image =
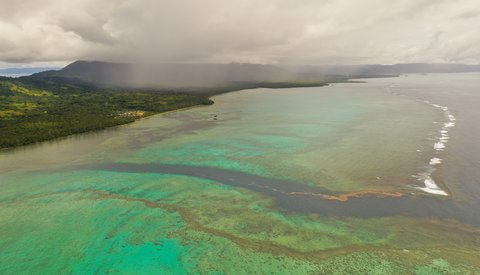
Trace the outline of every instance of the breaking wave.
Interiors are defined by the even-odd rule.
[[[446,149],[446,146],[450,139],[449,134],[449,130],[453,127],[455,127],[456,122],[456,118],[451,112],[448,107],[433,103],[427,100],[423,100],[423,102],[429,105],[438,109],[442,110],[447,120],[443,125],[435,139],[433,146],[436,155],[440,154],[440,153]],[[429,166],[428,172],[417,177],[421,181],[424,183],[425,187],[420,187],[421,190],[428,193],[447,196],[449,194],[441,189],[435,182],[431,176],[436,166],[442,163],[442,159],[435,156],[430,159],[428,166]]]

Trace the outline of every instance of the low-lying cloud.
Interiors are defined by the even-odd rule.
[[[261,1],[249,0],[236,1],[210,0],[199,1],[191,0],[166,1],[162,0],[42,0],[0,0],[0,61],[12,63],[48,62],[66,62],[78,59],[99,60],[122,62],[185,63],[217,63],[240,62],[286,64],[356,64],[377,63],[432,62],[437,63],[450,62],[480,64],[480,34],[477,29],[480,24],[480,0],[436,1],[422,0],[387,1],[383,0],[352,1],[348,0],[265,0]]]

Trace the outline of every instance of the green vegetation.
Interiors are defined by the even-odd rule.
[[[213,103],[206,94],[197,94],[168,91],[125,90],[105,89],[66,82],[61,80],[25,78],[20,79],[0,78],[0,148],[5,148],[23,145],[78,133],[95,130],[131,122],[136,119],[158,113],[197,105]]]
[[[328,84],[320,81],[282,82],[236,82],[216,87],[165,88],[161,90],[129,89],[124,89],[93,86],[79,79],[55,77],[33,77],[12,78],[0,77],[0,148],[9,148],[52,139],[73,134],[102,129],[113,126],[129,123],[139,118],[155,114],[192,106],[214,104],[208,97],[217,94],[245,89],[260,88],[279,88],[323,86]]]

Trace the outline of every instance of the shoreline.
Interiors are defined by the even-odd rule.
[[[346,80],[347,81],[342,81],[329,83],[325,82],[307,82],[303,83],[299,82],[298,85],[293,85],[293,83],[283,83],[281,84],[275,83],[268,85],[265,85],[269,83],[263,83],[256,87],[238,87],[238,89],[229,90],[209,95],[207,93],[208,99],[213,103],[209,104],[198,104],[194,105],[171,110],[163,112],[152,113],[136,118],[132,121],[104,127],[97,129],[82,131],[75,133],[67,135],[62,135],[52,138],[21,145],[9,147],[0,147],[0,153],[9,151],[24,147],[51,141],[60,140],[60,139],[81,134],[92,133],[109,129],[113,129],[117,127],[128,125],[135,122],[154,116],[159,115],[166,115],[170,113],[191,109],[203,106],[210,106],[216,103],[212,100],[213,97],[221,95],[245,90],[265,88],[268,89],[280,89],[297,88],[320,87],[328,86],[334,83],[349,83],[350,81]],[[352,83],[357,83],[357,81],[351,81]]]
[[[154,113],[150,114],[137,118],[132,121],[115,125],[105,127],[99,129],[89,130],[68,135],[64,135],[53,138],[40,141],[17,146],[0,148],[0,153],[10,151],[17,149],[35,145],[40,144],[46,142],[50,142],[74,136],[79,135],[98,132],[118,128],[124,126],[155,116],[160,115],[164,115],[175,112],[185,110],[191,109],[203,106],[210,106],[208,105],[196,104],[198,105],[194,105],[164,112]]]

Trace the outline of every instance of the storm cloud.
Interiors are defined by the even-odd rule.
[[[401,1],[371,0],[356,1],[346,0],[265,0],[261,1],[187,0],[166,1],[160,0],[21,0],[0,0],[0,62],[11,63],[55,64],[80,59],[122,62],[211,63],[243,62],[279,64],[357,64],[378,63],[385,64],[415,62],[480,64],[480,0],[435,1],[429,0],[405,0]]]

